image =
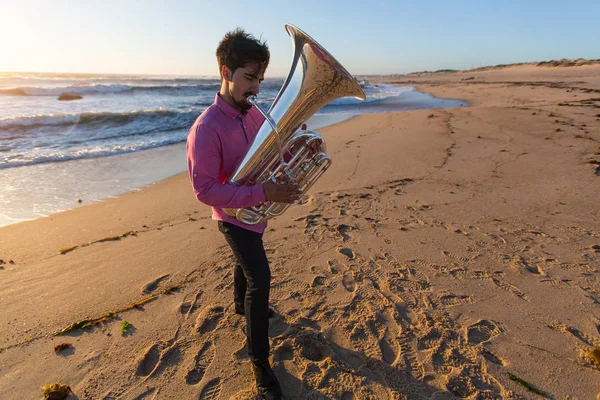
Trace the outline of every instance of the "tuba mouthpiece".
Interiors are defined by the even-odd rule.
[[[256,105],[257,101],[256,95],[250,95],[252,96],[248,96],[247,99],[246,98],[248,104],[252,105]]]

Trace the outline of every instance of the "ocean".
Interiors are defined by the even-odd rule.
[[[0,73],[0,226],[36,218],[121,194],[146,186],[186,170],[185,143],[188,129],[201,112],[212,103],[220,85],[219,79],[212,77],[127,76],[123,75]],[[364,102],[350,98],[339,99],[324,107],[307,122],[312,131],[359,114],[426,108],[458,107],[467,105],[465,101],[433,98],[410,87],[400,87],[384,84],[372,84],[362,81],[367,98]],[[267,108],[275,98],[284,79],[266,79],[261,86],[259,102]],[[58,100],[61,95],[82,97],[76,100]]]

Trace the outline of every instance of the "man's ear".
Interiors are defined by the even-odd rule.
[[[221,68],[221,74],[224,80],[225,79],[227,81],[231,81],[232,79],[232,74],[230,69],[225,65],[224,64]]]

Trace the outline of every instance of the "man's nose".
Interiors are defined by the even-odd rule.
[[[258,95],[260,92],[260,83],[255,83],[252,88],[254,93],[256,94],[254,95]]]

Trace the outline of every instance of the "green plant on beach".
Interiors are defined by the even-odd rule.
[[[127,332],[127,331],[133,327],[134,326],[127,321],[125,319],[122,323],[120,329],[122,337],[123,335],[124,337]]]

